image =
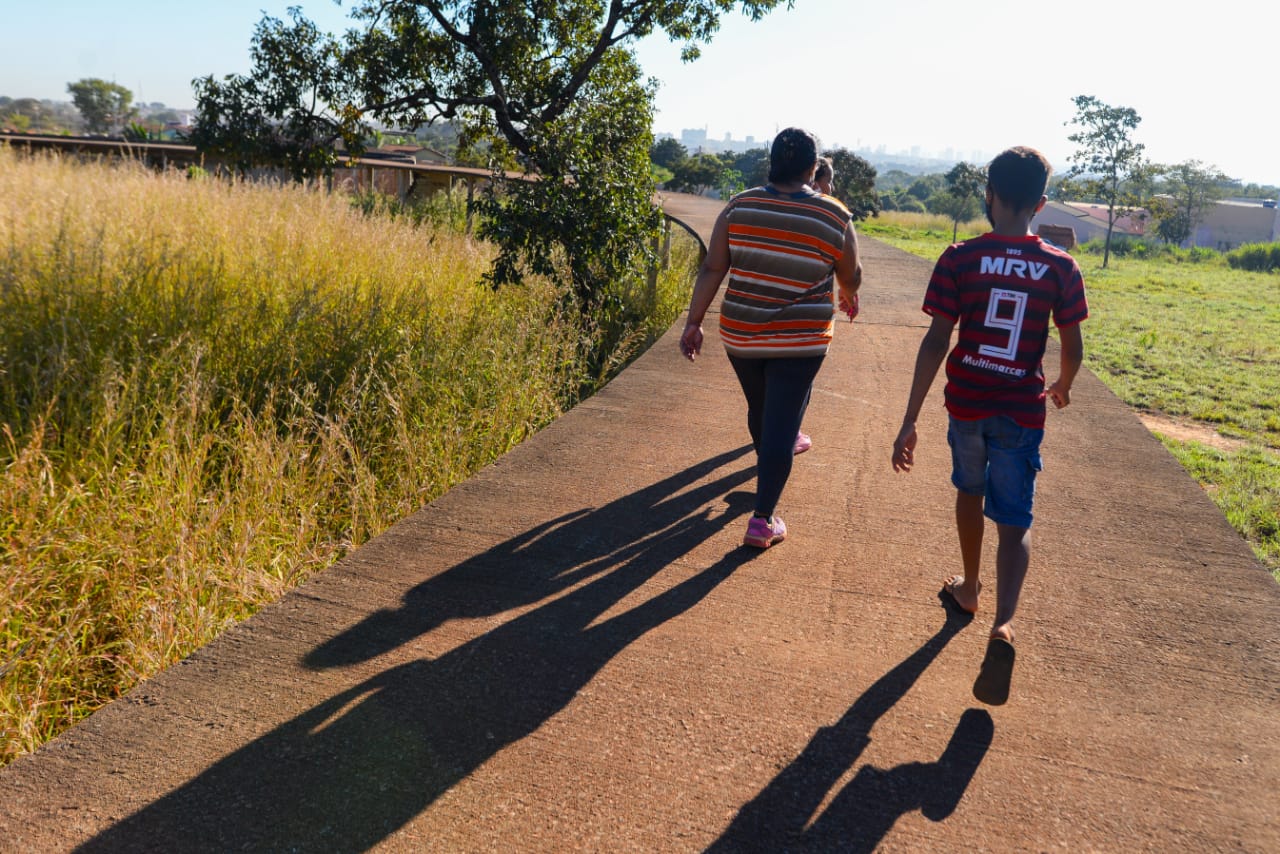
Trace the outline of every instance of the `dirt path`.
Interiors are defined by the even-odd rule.
[[[1070,409],[1050,414],[1032,570],[1025,590],[1012,702],[985,709],[970,696],[992,602],[968,625],[940,606],[939,581],[956,566],[944,415],[936,389],[923,417],[917,471],[895,477],[888,460],[925,317],[917,309],[929,264],[873,241],[863,241],[867,276],[859,321],[841,325],[805,424],[816,445],[798,461],[782,505],[793,536],[764,554],[739,547],[754,479],[738,389],[718,346],[692,366],[677,355],[678,326],[608,387],[502,459],[260,614],[0,774],[0,851],[611,851],[1280,851],[1280,589],[1199,489],[1131,412],[1088,373],[1080,377]]]

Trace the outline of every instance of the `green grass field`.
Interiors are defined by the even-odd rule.
[[[1280,275],[1233,270],[1223,257],[1210,253],[1148,252],[1146,258],[1114,254],[1107,269],[1101,269],[1101,255],[1088,246],[1074,250],[1085,276],[1092,313],[1084,328],[1087,367],[1134,409],[1204,429],[1205,436],[1237,440],[1229,443],[1160,436],[1165,445],[1209,494],[1280,582]],[[933,261],[951,241],[950,220],[892,213],[858,225],[861,232]],[[960,225],[960,240],[985,231],[984,220]]]
[[[616,285],[615,323],[587,330],[551,283],[535,279],[500,291],[481,284],[492,249],[453,230],[372,213],[344,198],[297,187],[261,187],[46,158],[28,159],[0,146],[0,603],[0,764],[29,751],[439,495],[549,422],[665,331],[685,304],[697,246],[677,232],[675,261],[651,293],[642,274]]]

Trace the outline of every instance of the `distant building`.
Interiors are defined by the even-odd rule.
[[[1218,202],[1212,206],[1187,240],[1182,243],[1183,247],[1202,247],[1228,251],[1250,243],[1267,243],[1280,241],[1280,209],[1274,200],[1238,199]],[[1041,226],[1049,226],[1046,236],[1056,228],[1072,228],[1077,244],[1105,237],[1107,229],[1107,208],[1103,205],[1076,203],[1048,202],[1032,221],[1032,231],[1036,233]],[[1147,211],[1140,209],[1127,209],[1119,212],[1112,235],[1143,237],[1146,231]]]
[[[451,161],[447,155],[435,149],[415,144],[387,144],[375,149],[371,153],[409,160],[418,163],[427,163],[441,165],[448,165]]]
[[[682,129],[680,137],[680,141],[688,151],[692,153],[707,147],[707,130],[704,128],[696,128],[694,129]]]
[[[1221,251],[1228,251],[1250,243],[1266,243],[1280,241],[1280,210],[1274,200],[1251,199],[1223,201],[1216,203],[1197,226],[1193,234],[1183,245],[1212,248]]]
[[[1106,206],[1093,204],[1055,202],[1050,200],[1032,220],[1031,230],[1036,233],[1041,225],[1059,228],[1069,228],[1074,232],[1076,244],[1080,244],[1096,238],[1106,238],[1108,213]],[[1143,237],[1148,213],[1141,209],[1118,209],[1112,234],[1133,237]]]

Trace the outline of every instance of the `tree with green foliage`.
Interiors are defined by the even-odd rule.
[[[650,158],[653,163],[672,171],[676,164],[688,157],[688,152],[685,146],[676,139],[668,137],[655,142],[650,150]]]
[[[3,122],[7,129],[11,129],[21,133],[25,133],[30,129],[32,121],[28,115],[12,112],[4,117]]]
[[[67,90],[71,94],[73,103],[81,115],[89,133],[108,133],[115,127],[129,120],[133,114],[131,107],[133,95],[130,90],[118,84],[95,78],[85,78],[67,85]]]
[[[730,170],[729,165],[718,155],[707,153],[698,153],[675,164],[672,168],[673,176],[666,186],[673,191],[700,195],[710,190],[720,188]]]
[[[518,281],[525,270],[554,278],[560,271],[556,261],[562,254],[581,313],[594,313],[606,285],[638,275],[647,256],[648,245],[660,226],[660,213],[653,203],[653,186],[648,176],[652,92],[642,84],[631,53],[618,51],[597,66],[581,98],[537,135],[538,181],[495,181],[503,190],[489,193],[476,205],[484,218],[479,233],[500,247],[490,278],[496,285]]]
[[[738,152],[725,152],[721,156],[732,170],[740,174],[742,185],[746,187],[755,187],[764,185],[767,181],[769,169],[769,153],[767,148],[760,147]]]
[[[199,118],[192,139],[201,149],[231,156],[240,166],[266,164],[288,167],[297,178],[327,174],[337,162],[339,142],[350,156],[360,153],[373,125],[416,129],[440,119],[459,122],[464,146],[487,142],[497,163],[511,157],[538,182],[510,181],[496,171],[493,190],[483,207],[493,220],[486,233],[500,246],[493,278],[498,283],[517,278],[522,267],[543,271],[558,250],[567,258],[575,290],[588,306],[604,283],[640,266],[659,216],[650,203],[651,92],[628,46],[658,31],[683,44],[682,57],[691,61],[718,30],[721,15],[737,8],[756,21],[784,0],[535,0],[525,3],[496,3],[473,0],[357,0],[349,16],[358,24],[339,37],[323,34],[294,7],[290,24],[265,16],[254,32],[251,74],[194,80]]]
[[[1066,123],[1080,128],[1067,138],[1080,147],[1072,157],[1073,166],[1068,174],[1081,189],[1107,207],[1108,221],[1102,267],[1108,266],[1117,208],[1137,200],[1124,192],[1124,182],[1145,168],[1144,145],[1133,141],[1132,134],[1142,119],[1132,108],[1109,106],[1093,96],[1080,95],[1073,99],[1077,112],[1075,117]]]
[[[1154,206],[1157,219],[1157,232],[1167,243],[1180,244],[1190,238],[1216,202],[1226,195],[1224,187],[1233,181],[1215,166],[1208,166],[1198,160],[1190,160],[1174,165],[1156,167],[1162,178],[1162,205]]]
[[[834,173],[832,195],[846,205],[858,221],[877,214],[881,210],[880,200],[875,191],[877,171],[868,161],[846,148],[834,148],[823,153],[831,159]]]
[[[961,161],[950,170],[944,176],[948,190],[960,198],[969,198],[978,201],[983,201],[987,180],[986,168]]]
[[[928,174],[917,177],[905,190],[906,195],[912,196],[923,203],[945,187],[945,178],[940,174]]]
[[[946,216],[953,221],[953,231],[952,242],[956,242],[958,235],[958,222],[963,221],[968,221],[975,218],[982,210],[977,200],[971,197],[958,195],[955,191],[948,189],[931,196],[925,206],[927,211],[931,213]]]
[[[949,216],[953,222],[953,242],[957,240],[959,222],[975,218],[982,210],[987,180],[985,169],[962,161],[945,174],[946,189],[931,196],[925,206],[932,212]]]
[[[1270,185],[1261,185],[1254,183],[1241,184],[1240,182],[1232,182],[1233,194],[1243,198],[1265,199],[1274,200],[1280,198],[1280,186]]]
[[[914,181],[916,176],[901,169],[895,168],[889,170],[882,175],[877,175],[877,186],[886,192],[890,192],[903,189],[908,186]]]

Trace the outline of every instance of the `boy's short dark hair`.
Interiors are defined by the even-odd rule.
[[[818,147],[816,137],[812,134],[799,128],[791,127],[780,131],[770,146],[770,164],[768,181],[778,183],[787,183],[802,180],[818,160]]]
[[[1053,168],[1043,154],[1036,149],[1025,146],[1016,146],[1006,150],[993,159],[988,167],[988,186],[994,194],[1007,204],[1019,211],[1034,207],[1045,193]]]

